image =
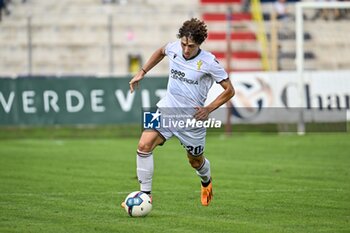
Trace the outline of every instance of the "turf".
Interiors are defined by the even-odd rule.
[[[350,155],[350,134],[315,134],[303,136],[268,134],[243,134],[229,137],[208,136],[207,140],[206,155],[211,160],[214,192],[214,199],[209,207],[201,207],[199,199],[199,180],[188,163],[184,151],[176,139],[168,141],[165,146],[157,148],[155,152],[155,170],[153,196],[153,209],[149,216],[142,218],[131,218],[118,206],[129,192],[137,190],[138,186],[135,176],[135,152],[138,138],[94,139],[22,139],[0,140],[0,232],[85,232],[153,232],[254,232],[299,232],[350,232]]]

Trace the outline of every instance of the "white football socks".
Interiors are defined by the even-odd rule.
[[[151,192],[152,188],[152,180],[154,169],[153,156],[152,152],[145,152],[137,151],[137,172],[138,180],[140,184],[140,191],[149,192]]]
[[[202,179],[200,180],[204,183],[208,183],[209,182],[211,177],[210,164],[209,159],[208,161],[205,157],[205,161],[204,159],[203,163],[200,168],[196,170],[197,175]]]

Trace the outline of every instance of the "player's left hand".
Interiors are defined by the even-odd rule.
[[[195,107],[196,111],[195,115],[194,116],[195,119],[198,120],[207,120],[209,116],[209,112],[210,113],[208,109],[204,107]]]

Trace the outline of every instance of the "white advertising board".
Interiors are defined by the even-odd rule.
[[[231,114],[231,122],[236,123],[292,123],[297,122],[301,109],[306,122],[337,122],[347,120],[349,121],[350,103],[350,71],[323,71],[321,72],[304,72],[303,97],[302,103],[300,100],[300,93],[298,83],[298,76],[296,72],[265,72],[243,73],[232,73],[230,77],[236,92],[235,96],[231,100],[232,105]],[[206,102],[208,103],[215,99],[223,90],[220,85],[213,85]],[[212,113],[212,117],[225,121],[228,111],[225,106]]]

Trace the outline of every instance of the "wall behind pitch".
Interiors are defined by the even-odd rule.
[[[4,78],[0,79],[0,125],[49,125],[92,124],[140,123],[142,107],[154,106],[157,102],[165,93],[166,86],[167,82],[167,78],[152,78],[148,77],[142,80],[141,88],[132,95],[129,90],[129,84],[130,78],[52,78],[54,77],[46,78],[31,77],[14,79]]]
[[[143,107],[154,107],[158,100],[166,94],[167,77],[159,78],[146,76],[141,82],[140,89],[133,94],[129,93],[129,84],[130,78],[79,78],[75,77],[65,78],[40,78],[36,77],[11,79],[0,78],[0,125],[61,125],[84,124],[108,124],[141,123],[142,118],[141,113]],[[300,112],[298,108],[300,101],[298,86],[298,75],[294,72],[259,72],[255,73],[240,73],[232,74],[231,78],[236,90],[236,95],[231,101],[234,107],[231,115],[232,123],[261,123],[296,122]],[[339,121],[350,120],[350,71],[335,72],[305,72],[304,94],[304,113],[307,121]],[[208,96],[207,103],[216,98],[222,91],[221,85],[214,85]],[[224,121],[227,117],[227,109],[221,108],[213,113],[212,117]]]
[[[299,75],[295,72],[258,72],[232,73],[231,78],[237,94],[231,99],[232,109],[230,113],[232,123],[244,124],[261,123],[294,123],[298,122],[301,112],[303,112],[303,117],[305,122],[339,122],[350,121],[350,71],[345,70],[341,71],[305,71],[303,77],[302,96],[299,85]],[[217,85],[210,90],[207,101],[210,102],[216,98],[222,91],[221,87]],[[227,109],[220,108],[211,115],[217,119],[223,120],[227,119]]]

